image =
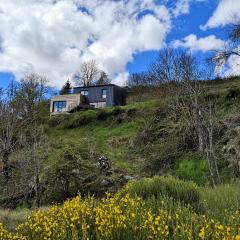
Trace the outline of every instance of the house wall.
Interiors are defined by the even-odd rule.
[[[77,106],[81,103],[83,102],[83,96],[80,94],[68,94],[64,95],[60,95],[54,96],[51,98],[50,110],[50,112],[53,116],[53,114],[58,114],[58,112],[54,112],[54,108],[53,103],[57,101],[66,101],[67,104],[66,109],[67,111],[65,112],[69,111],[73,108]]]
[[[106,105],[108,107],[114,106],[114,86],[112,85],[108,85],[104,86],[104,85],[102,86],[84,87],[82,87],[74,88],[74,93],[81,93],[81,91],[88,90],[88,95],[87,97],[90,104],[92,104],[91,103],[95,105],[98,103],[103,103],[98,106],[102,106]],[[105,89],[107,90],[107,98],[105,99],[102,98],[102,90]],[[105,103],[107,104],[104,104]]]
[[[116,86],[114,86],[114,105],[117,106],[122,106],[126,105],[127,91],[124,89],[120,87]]]

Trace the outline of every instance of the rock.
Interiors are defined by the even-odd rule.
[[[125,176],[124,174],[123,178],[124,180],[129,181],[135,179],[134,177],[127,175]]]
[[[136,180],[138,178],[133,176],[128,175],[124,175],[122,174],[119,176],[120,178],[123,182],[127,182],[132,180]]]
[[[105,187],[114,185],[114,181],[111,179],[103,179],[100,184],[100,186]]]
[[[102,155],[103,156],[101,156],[98,158],[99,166],[102,172],[106,172],[111,169],[111,165],[112,165],[110,160],[106,157]]]

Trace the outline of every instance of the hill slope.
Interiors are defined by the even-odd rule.
[[[77,183],[68,183],[68,191],[73,193],[80,186],[80,191],[92,190],[95,194],[104,185],[103,191],[118,188],[122,183],[120,178],[124,177],[128,179],[132,177],[140,178],[144,176],[151,176],[157,174],[172,174],[184,179],[192,180],[201,185],[210,183],[208,164],[205,155],[199,152],[193,140],[192,130],[188,128],[180,121],[172,118],[170,104],[174,96],[167,96],[160,98],[161,88],[145,91],[145,101],[136,102],[137,94],[133,94],[128,98],[132,101],[126,107],[119,107],[102,110],[93,110],[55,117],[49,120],[48,134],[51,143],[48,149],[48,156],[44,166],[45,177],[51,175],[59,175],[57,179],[61,177],[59,172],[70,168],[73,173],[79,165],[81,179],[68,172],[69,180]],[[214,136],[214,143],[222,182],[238,175],[233,174],[236,169],[238,149],[237,143],[239,139],[238,128],[240,121],[240,83],[238,78],[230,80],[221,80],[204,83],[207,89],[205,93],[207,97],[212,97],[216,103],[216,122],[217,130]],[[98,158],[104,155],[112,165],[109,173],[102,172],[98,165]],[[227,150],[231,148],[232,152]]]

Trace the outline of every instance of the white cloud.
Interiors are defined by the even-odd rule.
[[[190,0],[178,0],[177,2],[176,0],[176,4],[175,7],[172,12],[174,13],[172,14],[176,17],[182,14],[186,14],[189,13],[190,4]]]
[[[153,0],[133,0],[129,1],[121,0],[117,1],[107,0],[34,0],[0,0],[0,50],[0,71],[4,71],[13,72],[18,80],[25,74],[31,71],[46,75],[49,79],[52,86],[60,87],[74,72],[80,64],[82,62],[89,59],[96,59],[101,67],[109,73],[111,77],[117,76],[114,80],[115,83],[122,84],[127,78],[126,68],[127,63],[133,59],[133,54],[144,51],[153,50],[158,50],[163,47],[165,38],[171,28],[171,15],[166,7],[158,4]],[[178,9],[178,15],[187,11]],[[148,14],[143,13],[147,10]]]
[[[228,24],[232,23],[237,20],[240,20],[240,0],[221,0],[218,5],[216,9],[213,14],[208,21],[204,26],[201,26],[201,29],[205,30],[211,28],[219,27],[220,26],[224,26]]]
[[[233,55],[227,60],[226,64],[224,64],[217,69],[218,71],[217,73],[223,76],[239,76],[240,74],[240,60],[239,56],[235,55]],[[240,53],[240,46],[238,46],[238,47],[234,49],[234,51]]]
[[[199,51],[206,52],[212,50],[218,50],[224,48],[225,43],[223,40],[219,39],[217,39],[215,35],[211,35],[206,37],[197,39],[197,36],[193,34],[191,34],[187,36],[182,40],[177,40],[173,42],[173,47],[177,48],[180,47],[186,48],[191,50],[192,51]]]

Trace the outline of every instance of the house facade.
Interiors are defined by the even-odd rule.
[[[72,93],[69,94],[53,96],[51,99],[50,110],[51,115],[63,113],[70,113],[81,109],[88,108],[102,108],[116,106],[121,106],[126,105],[126,101],[127,93],[125,89],[113,84],[108,84],[106,85],[100,85],[84,87],[76,87],[72,89]]]

